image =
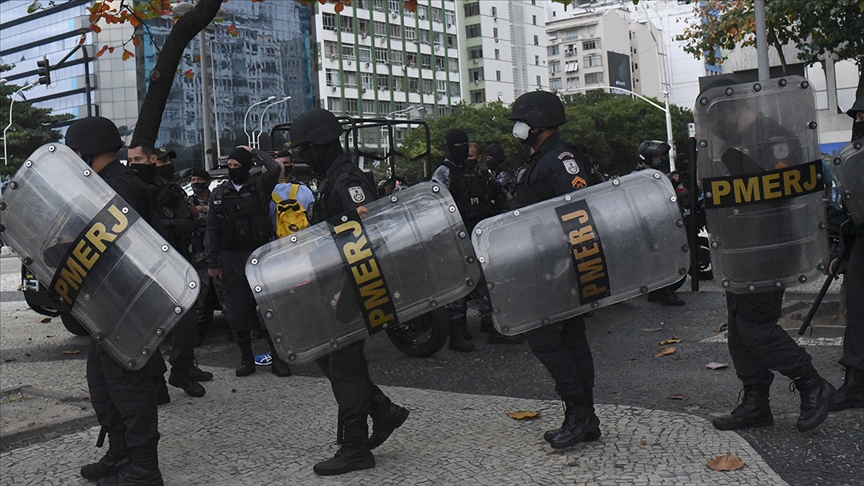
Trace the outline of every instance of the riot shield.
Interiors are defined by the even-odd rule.
[[[3,238],[22,258],[30,270],[54,293],[71,306],[71,312],[121,366],[134,370],[143,367],[169,331],[197,299],[199,280],[195,269],[70,149],[62,144],[47,144],[36,150],[15,175],[0,204]]]
[[[487,281],[492,304],[494,325],[502,334],[513,335],[628,299],[640,294],[669,285],[683,278],[689,266],[688,250],[682,218],[671,182],[659,171],[645,170],[484,220],[476,226],[472,235],[473,244]]]
[[[764,292],[784,288],[805,282],[825,269],[828,255],[823,192],[822,162],[818,146],[814,96],[808,81],[801,77],[793,76],[764,82],[714,87],[699,95],[694,111],[698,144],[698,168],[704,194],[712,264],[715,273],[724,288],[735,293]]]
[[[337,217],[261,247],[251,254],[246,266],[246,274],[278,354],[287,361],[303,363],[327,354],[335,349],[363,339],[369,335],[421,315],[435,308],[467,295],[479,279],[480,271],[463,223],[453,200],[445,187],[430,182],[416,185],[385,198],[372,202],[356,211]]]
[[[856,224],[864,224],[864,142],[858,140],[849,144],[832,160],[831,169],[834,181],[839,189],[843,204]]]

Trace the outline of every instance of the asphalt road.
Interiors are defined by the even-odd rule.
[[[594,356],[597,379],[594,398],[598,403],[626,405],[693,414],[709,419],[734,409],[741,386],[734,373],[725,342],[718,342],[715,329],[725,322],[724,295],[720,291],[682,292],[678,292],[688,305],[678,308],[660,306],[639,298],[599,310],[587,320],[589,338]],[[473,312],[468,323],[479,348],[473,353],[459,353],[445,348],[431,358],[411,358],[398,351],[382,334],[368,339],[366,347],[373,379],[379,384],[447,391],[524,398],[556,399],[553,383],[526,345],[488,345],[479,329],[479,319]],[[788,390],[790,380],[778,374],[771,391],[775,426],[740,433],[781,477],[791,485],[816,485],[861,484],[861,466],[864,456],[860,443],[864,437],[864,410],[851,410],[832,414],[820,428],[802,435],[793,428],[798,414],[798,396]],[[58,336],[30,341],[3,334],[2,361],[49,363],[53,360],[84,360],[87,339],[67,336],[58,319],[45,324],[33,313],[33,336]],[[240,359],[236,347],[226,340],[225,321],[219,315],[215,328],[196,352],[202,368],[229,374]],[[829,339],[826,344],[806,346],[818,370],[835,385],[842,385],[842,370],[837,363],[843,349]],[[0,322],[9,318],[10,280],[17,260],[3,258],[0,264],[4,278]],[[680,338],[674,354],[655,358],[662,340]],[[323,376],[313,364],[293,366],[296,375]],[[729,363],[728,369],[710,370],[705,365],[711,362]],[[81,354],[71,355],[58,352],[62,350],[81,349]],[[266,349],[264,341],[255,341],[257,352]],[[831,315],[822,317],[821,323],[833,323]],[[685,399],[671,399],[671,395],[683,395]],[[787,307],[794,308],[794,302],[787,300]]]

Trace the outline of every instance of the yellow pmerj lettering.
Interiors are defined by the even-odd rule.
[[[756,177],[751,177],[747,179],[736,179],[733,184],[735,193],[735,202],[748,202],[760,200],[759,179]]]
[[[711,186],[712,198],[714,205],[721,205],[723,196],[729,195],[731,193],[732,187],[729,182],[720,180],[721,181],[712,181]]]
[[[817,170],[815,165],[811,165],[810,170],[810,178],[809,182],[803,184],[804,189],[808,191],[812,190],[815,188],[819,181],[817,177]]]
[[[583,284],[605,276],[604,267],[602,259],[598,257],[579,264],[578,266],[578,270],[580,274],[580,279]]]

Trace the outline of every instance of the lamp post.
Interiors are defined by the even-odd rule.
[[[247,136],[247,141],[250,147],[253,147],[254,143],[252,137],[247,130],[247,120],[249,114],[253,108],[260,105],[273,100],[277,97],[271,96],[266,99],[252,104],[247,110],[244,116],[244,121],[243,125],[244,129],[244,132]],[[254,129],[253,134],[254,136]]]
[[[15,97],[19,94],[24,90],[38,84],[38,79],[29,83],[15,91],[10,98],[9,120],[9,124],[4,128],[3,135],[4,161],[4,165],[8,165],[7,132],[11,126],[13,122],[12,118],[13,116],[13,106],[15,101]],[[5,84],[6,80],[4,78],[2,84]]]
[[[269,108],[275,105],[289,101],[291,98],[291,96],[287,96],[279,100],[271,103],[266,106],[262,112],[259,121],[259,128],[257,138],[253,129],[253,141],[255,144],[254,148],[260,149],[260,138],[263,132],[263,125],[264,117],[266,113]]]
[[[648,13],[651,9],[646,6],[646,18],[645,22],[649,33],[654,41],[657,54],[657,59],[658,77],[662,74],[660,81],[662,94],[663,94],[666,118],[667,143],[670,147],[669,160],[671,172],[676,170],[674,161],[676,153],[673,134],[669,101],[671,86],[668,81],[668,75],[666,50],[664,45],[661,51],[661,44],[657,39],[652,29],[652,25],[648,19]],[[662,25],[662,20],[659,15],[655,11],[658,21]]]

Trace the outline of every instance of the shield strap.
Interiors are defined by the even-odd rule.
[[[396,314],[394,302],[381,269],[380,262],[374,252],[368,235],[358,213],[354,210],[341,216],[328,220],[328,225],[348,276],[347,286],[352,287],[355,300],[342,296],[336,310],[337,316],[356,315],[356,310],[360,311],[364,319],[367,330],[370,335],[399,323]]]
[[[570,252],[578,278],[580,306],[611,296],[607,262],[595,221],[590,212],[587,202],[583,199],[555,208],[561,227],[569,242]]]
[[[122,255],[117,247],[118,240],[140,217],[135,211],[129,209],[127,204],[119,195],[115,195],[84,228],[69,245],[57,268],[49,288],[70,305],[74,304],[80,290],[88,279],[100,268],[117,261]]]

